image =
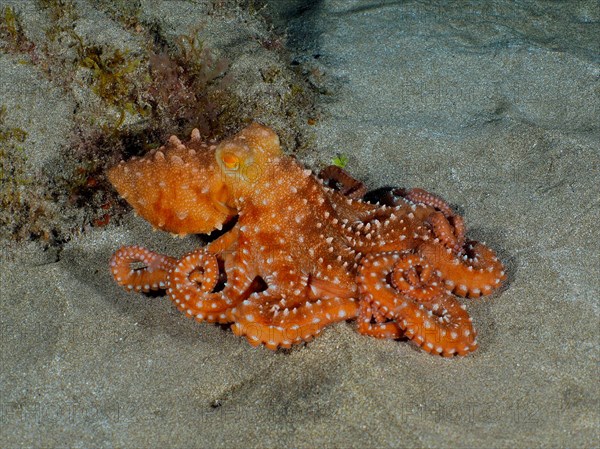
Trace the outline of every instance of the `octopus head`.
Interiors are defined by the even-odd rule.
[[[211,232],[216,229],[221,229],[224,223],[237,214],[235,198],[252,189],[256,182],[260,182],[272,158],[281,153],[278,137],[272,130],[259,124],[252,124],[231,138],[215,146],[202,142],[198,130],[194,130],[189,141],[184,144],[173,135],[166,145],[141,158],[135,158],[121,163],[109,170],[108,178],[120,195],[130,203],[136,212],[156,228],[181,235]]]
[[[190,142],[183,143],[173,135],[166,145],[141,158],[133,158],[126,162],[122,162],[108,171],[108,178],[120,195],[130,203],[136,212],[156,228],[182,236],[187,234],[208,233],[216,229],[221,229],[223,224],[237,212],[227,205],[228,194],[215,159],[215,146],[202,142],[198,130],[193,130]]]

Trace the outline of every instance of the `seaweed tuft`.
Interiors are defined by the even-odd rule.
[[[139,102],[135,73],[142,63],[144,59],[131,56],[129,52],[116,49],[108,49],[97,46],[86,46],[82,44],[78,52],[78,66],[91,70],[91,90],[108,106],[115,107],[119,113],[119,118],[113,129],[118,129],[125,121],[126,113],[147,115],[147,107]]]
[[[4,238],[11,237],[16,240],[31,239],[36,239],[40,238],[46,241],[51,239],[51,231],[45,221],[49,214],[42,198],[36,190],[32,188],[34,182],[32,177],[27,174],[26,159],[23,144],[27,137],[27,132],[20,128],[6,126],[7,107],[3,105],[0,109],[0,236]]]

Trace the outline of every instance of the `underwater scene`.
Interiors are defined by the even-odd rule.
[[[555,1],[243,0],[0,0],[0,447],[336,448],[407,447],[597,447],[600,443],[600,386],[597,375],[600,356],[600,190],[600,4],[594,0]]]

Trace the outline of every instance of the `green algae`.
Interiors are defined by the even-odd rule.
[[[349,160],[347,156],[343,154],[338,154],[332,159],[331,164],[343,169],[348,165]]]
[[[8,53],[30,53],[35,47],[33,43],[25,35],[19,14],[10,6],[5,6],[0,13],[0,49]]]
[[[23,210],[30,212],[38,207],[32,207],[32,203],[29,199],[27,189],[33,183],[33,179],[27,174],[26,167],[27,160],[23,144],[27,137],[27,131],[17,127],[10,127],[6,125],[7,107],[3,104],[0,108],[0,227],[0,233],[15,236],[19,235],[18,231],[24,227],[26,218]]]

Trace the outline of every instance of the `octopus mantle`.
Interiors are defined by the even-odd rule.
[[[476,298],[496,290],[506,276],[494,252],[482,244],[466,240],[463,220],[441,199],[420,189],[392,191],[381,205],[363,201],[364,186],[338,167],[328,167],[318,178],[281,150],[277,135],[269,128],[255,123],[218,145],[203,141],[196,129],[185,144],[173,135],[165,146],[112,168],[108,175],[111,182],[136,211],[156,228],[180,235],[211,232],[227,225],[232,228],[206,246],[177,259],[134,246],[120,248],[111,259],[110,268],[117,283],[128,290],[140,292],[163,289],[180,310],[199,321],[230,323],[234,334],[246,337],[253,346],[263,344],[271,350],[310,340],[330,324],[357,318],[357,329],[361,334],[390,339],[407,338],[429,353],[446,356],[465,355],[477,349],[476,335],[467,311],[457,297]]]

